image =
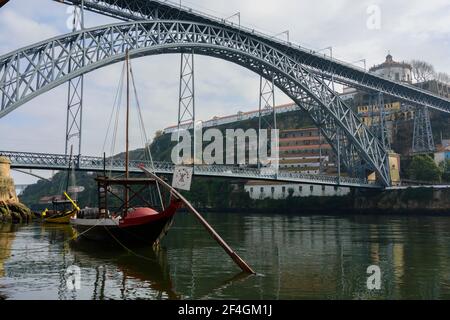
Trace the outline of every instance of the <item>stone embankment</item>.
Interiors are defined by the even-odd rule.
[[[0,222],[9,222],[18,223],[27,222],[31,220],[32,214],[29,208],[24,205],[20,203],[15,191],[14,182],[10,175],[10,160],[4,157],[0,157]]]
[[[380,193],[374,194],[361,193],[355,197],[354,208],[357,212],[372,213],[385,213],[390,214],[394,213],[407,214],[421,213],[440,214],[450,214],[450,187],[441,186],[443,187],[418,187],[384,191]]]

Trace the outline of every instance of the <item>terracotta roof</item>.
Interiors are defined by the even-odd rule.
[[[292,129],[285,130],[281,130],[281,133],[299,132],[315,131],[319,131],[319,129],[315,127],[310,127],[306,128]]]
[[[318,136],[312,136],[310,137],[304,137],[286,138],[280,138],[279,140],[280,144],[282,142],[287,142],[304,141],[314,140],[318,140],[321,138]],[[324,143],[325,145],[325,142]]]
[[[280,146],[279,150],[281,151],[292,150],[300,150],[317,149],[321,149],[319,148],[326,149],[331,149],[331,146],[329,145],[305,145],[303,146],[288,146],[284,147]]]

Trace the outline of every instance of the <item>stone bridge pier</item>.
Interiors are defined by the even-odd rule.
[[[18,198],[16,194],[14,182],[10,174],[11,163],[9,159],[5,157],[0,157],[0,222],[11,222],[15,223],[20,222],[27,222],[31,220],[32,216],[31,211],[27,207],[20,203]]]
[[[11,178],[10,171],[11,162],[8,158],[4,157],[0,157],[0,202],[4,201],[13,202],[19,202],[15,191],[15,187],[13,179]]]

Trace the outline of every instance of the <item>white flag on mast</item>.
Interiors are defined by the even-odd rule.
[[[193,172],[193,167],[176,166],[174,172],[172,184],[172,187],[178,189],[183,190],[190,191],[191,187]]]

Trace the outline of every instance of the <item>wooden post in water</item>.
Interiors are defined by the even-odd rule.
[[[195,208],[191,205],[189,201],[182,196],[179,192],[155,174],[147,169],[143,165],[139,168],[153,178],[160,182],[164,187],[170,191],[172,195],[179,199],[186,205],[189,210],[200,222],[206,229],[210,234],[219,244],[232,259],[244,272],[252,274],[256,274],[256,272],[235,252],[232,249],[208,223]]]

